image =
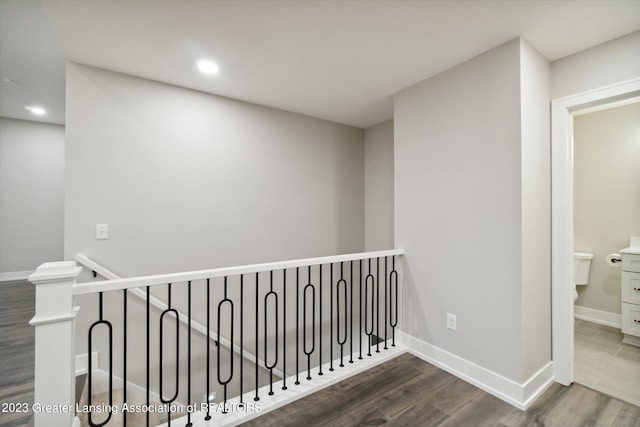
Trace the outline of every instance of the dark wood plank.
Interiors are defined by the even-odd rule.
[[[403,355],[388,362],[382,366],[374,367],[355,377],[346,380],[314,394],[312,399],[308,397],[299,400],[285,412],[277,414],[276,410],[272,416],[274,424],[280,426],[297,426],[300,418],[312,419],[316,426],[334,422],[335,419],[346,413],[354,411],[359,407],[371,401],[376,401],[388,390],[402,385],[420,374],[420,371],[415,370],[412,366],[415,362],[414,358]],[[248,425],[262,426],[262,416],[246,424]],[[361,388],[361,382],[364,378],[367,382],[367,389]],[[325,411],[326,407],[331,407],[332,411]]]
[[[429,396],[433,396],[455,378],[431,365],[427,365],[410,355],[399,356],[407,361],[406,365],[416,369],[411,372],[421,372],[417,375],[413,375],[410,379],[392,387],[385,388],[378,398],[373,399],[356,406],[351,412],[344,413],[334,420],[334,425],[352,426],[357,425],[372,425],[392,423],[402,425],[410,425],[414,423],[421,425],[431,425],[439,423],[449,416],[431,404],[426,406],[421,404],[428,401]],[[383,369],[386,364],[376,370],[382,375],[386,375]],[[425,365],[429,369],[424,369]]]
[[[35,340],[35,330],[28,323],[34,315],[35,309],[35,286],[26,281],[0,282],[0,402],[28,403],[30,408],[34,400],[33,384],[34,380]],[[8,427],[17,426],[33,426],[32,413],[0,413],[0,425]]]
[[[502,427],[507,426],[543,426],[550,410],[554,408],[554,404],[565,394],[571,389],[555,383],[541,396],[536,401],[526,412],[522,411],[512,411],[505,416],[498,425]]]
[[[377,425],[400,426],[498,426],[505,427],[538,426],[552,427],[557,426],[640,427],[640,407],[619,400],[599,392],[575,384],[569,387],[554,383],[527,411],[521,411],[505,402],[409,354],[405,354],[395,359],[326,389],[266,414],[244,425],[251,426],[370,426]],[[403,373],[403,369],[412,374],[408,377]]]
[[[476,427],[487,426],[494,426],[506,415],[516,409],[504,401],[498,399],[491,395],[486,393],[482,393],[474,399],[473,399],[453,413],[451,416],[442,423],[437,425],[444,426]]]

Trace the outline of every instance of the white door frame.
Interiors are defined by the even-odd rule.
[[[552,101],[552,279],[552,353],[555,381],[568,386],[573,382],[574,340],[573,318],[574,314],[573,295],[573,270],[573,128],[572,123],[574,111],[631,97],[640,94],[640,78],[626,81]]]

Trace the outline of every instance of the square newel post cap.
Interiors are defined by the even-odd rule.
[[[63,261],[61,262],[50,262],[44,263],[37,268],[35,272],[31,274],[28,278],[30,282],[36,285],[50,283],[54,283],[72,281],[79,275],[83,268],[77,266],[76,261]]]

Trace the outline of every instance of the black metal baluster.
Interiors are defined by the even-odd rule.
[[[329,282],[330,294],[330,353],[329,358],[330,362],[330,366],[329,370],[332,371],[334,370],[333,365],[333,289],[334,285],[333,280],[333,263],[330,263],[329,267],[330,269],[330,278]],[[322,339],[322,336],[319,338]]]
[[[164,310],[160,316],[159,349],[159,397],[161,402],[169,405],[168,416],[168,424],[170,427],[171,421],[171,403],[176,400],[179,392],[179,319],[177,311],[172,308],[172,284],[168,283],[168,308]],[[174,394],[167,398],[164,397],[163,388],[163,342],[164,338],[163,334],[164,326],[164,317],[169,314],[173,314],[175,317],[175,327],[176,331],[175,344],[175,373],[175,387]]]
[[[273,290],[273,271],[270,271],[270,291],[265,295],[264,302],[264,347],[265,361],[264,359],[265,368],[270,372],[270,388],[269,395],[273,395],[273,368],[277,365],[278,357],[278,296]],[[274,298],[274,314],[275,322],[274,337],[275,335],[274,358],[273,363],[269,364],[268,341],[268,303],[270,298]]]
[[[187,335],[188,341],[187,380],[187,406],[191,405],[191,315],[191,300],[192,294],[191,281],[187,281],[188,301],[188,328]],[[187,423],[185,427],[192,427],[191,418],[191,411],[187,411]]]
[[[127,401],[127,302],[128,296],[127,289],[123,289],[123,408]],[[127,412],[123,411],[123,427],[126,427],[127,423]]]
[[[258,317],[259,309],[259,274],[257,271],[255,274],[255,339],[255,389],[255,394],[254,401],[258,401],[260,398],[258,394],[258,390],[259,386],[258,381],[259,380],[258,375],[259,375],[258,368],[258,361],[259,339],[259,315]]]
[[[371,272],[371,257],[368,261],[368,274],[365,279],[365,308],[364,312],[365,328],[365,332],[368,337],[368,351],[367,355],[371,357],[371,336],[373,332],[374,326],[373,322],[374,318],[374,306],[375,302],[374,287],[374,278]],[[371,297],[371,304],[369,307],[369,294]],[[369,320],[369,315],[371,318],[371,323]],[[371,285],[371,288],[368,286]],[[369,325],[370,322],[370,329]]]
[[[387,313],[388,315],[388,310],[387,303],[388,305],[387,288],[387,284],[388,286],[387,279],[387,258],[385,255],[384,260],[384,270],[385,274],[384,279],[384,338],[385,336],[384,349],[386,350],[388,349],[387,342],[387,335],[388,329],[387,325],[388,321]]]
[[[283,383],[282,390],[287,390],[286,381],[287,374],[286,369],[286,336],[287,332],[286,321],[287,306],[286,301],[286,269],[283,269],[283,348]]]
[[[318,375],[323,375],[322,368],[322,263],[319,266],[319,370]]]
[[[315,288],[311,281],[311,266],[308,266],[308,283],[303,290],[303,351],[307,358],[308,375],[306,379],[311,381],[311,355],[315,349],[315,324],[316,314]],[[311,342],[311,349],[307,351],[307,291],[311,291],[312,300],[311,311],[312,311],[311,324],[312,337]]]
[[[296,379],[295,384],[298,385],[300,384],[299,379],[299,267],[296,267]]]
[[[363,359],[362,354],[362,348],[363,326],[363,287],[362,264],[362,258],[359,261],[359,355],[358,359],[361,360]],[[366,298],[364,302],[366,304]]]
[[[113,400],[112,396],[113,386],[113,330],[112,326],[110,322],[106,322],[109,327],[109,336],[110,334],[109,343],[109,383],[110,395],[109,406],[113,408]],[[102,300],[100,302],[100,318],[102,319],[103,314],[102,305]],[[102,299],[102,293],[100,293],[100,298]],[[91,352],[88,353],[90,359]]]
[[[380,319],[379,305],[380,297],[380,283],[379,279],[380,273],[380,262],[379,256],[376,260],[376,352],[378,353],[380,352],[379,348],[379,344],[381,337],[379,329],[380,325],[379,319]]]
[[[390,320],[390,324],[392,328],[392,346],[395,346],[395,328],[397,325],[398,317],[397,319],[398,305],[398,275],[395,269],[395,255],[392,258],[392,270],[390,274],[390,294],[391,298],[390,305],[391,309]],[[395,292],[395,298],[393,297]]]
[[[150,288],[148,285],[146,288],[146,407],[149,408],[150,404]],[[150,427],[150,411],[146,411],[146,427]]]
[[[340,346],[340,367],[344,367],[343,357],[344,355],[344,345],[347,339],[347,285],[344,279],[343,270],[343,261],[340,264],[340,279],[337,283],[336,288],[336,302],[337,324],[337,328],[336,332],[337,336],[337,341]],[[343,296],[344,316],[344,336],[345,337],[341,338],[340,333],[340,320],[341,316],[340,309],[340,292],[341,284],[343,289]]]
[[[350,261],[350,279],[349,283],[350,287],[350,296],[349,300],[350,304],[350,355],[349,363],[354,363],[353,358],[353,261]]]
[[[93,322],[88,331],[88,372],[87,376],[88,380],[88,407],[92,408],[93,385],[92,376],[93,378],[92,365],[93,329],[99,325],[104,325],[107,327],[109,340],[109,401],[108,405],[111,409],[113,406],[113,331],[112,324],[108,321],[104,320],[103,315],[103,293],[99,292],[99,321]],[[88,422],[91,427],[101,427],[107,424],[110,420],[112,416],[112,412],[110,408],[108,414],[105,420],[99,423],[95,423],[93,420],[93,411],[89,408],[88,415]]]
[[[218,381],[223,387],[223,408],[222,413],[227,413],[227,386],[233,376],[234,365],[233,348],[234,322],[234,306],[233,301],[228,298],[228,289],[227,278],[225,275],[224,280],[224,297],[218,305],[217,312],[218,341],[217,350],[217,375]],[[229,305],[230,334],[229,337],[229,357],[230,357],[228,378],[222,380],[221,369],[221,350],[222,346],[220,342],[222,338],[221,325],[222,325],[221,316],[222,309],[225,304]]]
[[[243,405],[243,367],[244,363],[243,336],[243,330],[244,306],[243,302],[244,288],[243,273],[240,276],[240,400],[239,404]]]
[[[210,410],[209,406],[211,402],[209,401],[210,391],[210,325],[210,278],[207,278],[206,285],[206,293],[207,329],[206,352],[206,398],[205,396],[207,410],[206,415],[204,419],[208,421],[211,419]]]

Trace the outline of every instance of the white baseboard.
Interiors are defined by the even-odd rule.
[[[620,329],[621,327],[621,314],[617,314],[594,309],[586,307],[574,305],[574,318],[584,320],[591,322]]]
[[[470,383],[504,401],[522,410],[526,409],[554,382],[553,365],[550,361],[529,379],[521,384],[507,378],[451,353],[402,332],[398,333],[399,342],[406,346],[412,354]]]
[[[88,355],[86,354],[75,355],[75,375],[77,376],[88,373]],[[99,352],[92,352],[92,367],[99,367]]]
[[[554,370],[552,361],[549,362],[522,384],[522,405],[517,407],[522,410],[528,409],[535,401],[539,397],[555,382]]]
[[[130,381],[127,381],[127,400],[129,404],[135,404],[133,405],[144,404],[146,401],[146,388],[134,383]],[[94,394],[104,392],[109,390],[109,373],[103,370],[96,368],[93,372],[92,382]],[[114,390],[123,387],[124,382],[122,378],[115,375],[113,375],[112,382]],[[155,391],[150,391],[149,397],[151,402],[160,402],[160,396]],[[186,405],[178,401],[174,401],[173,404],[186,407]]]
[[[10,272],[0,273],[0,282],[10,281],[25,280],[35,271],[31,270],[29,271],[22,271]]]

